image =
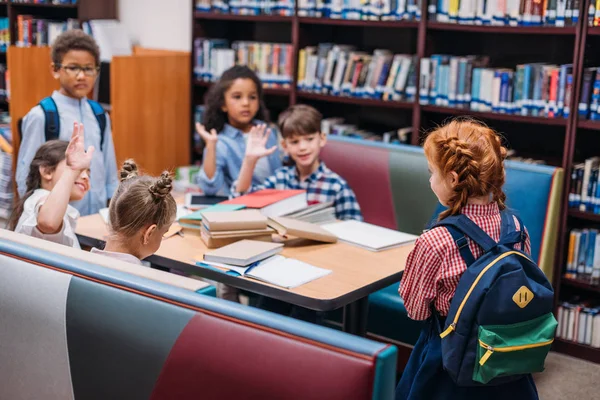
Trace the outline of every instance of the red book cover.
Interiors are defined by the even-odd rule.
[[[244,205],[248,208],[260,209],[286,199],[305,193],[305,190],[287,190],[266,189],[259,191],[228,200],[219,204],[237,204]]]

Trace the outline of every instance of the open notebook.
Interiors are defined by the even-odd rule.
[[[419,237],[414,235],[393,230],[375,225],[353,220],[350,220],[322,225],[322,228],[337,236],[339,240],[375,252],[391,249],[406,244],[414,242]]]
[[[238,267],[226,264],[203,261],[196,262],[198,266],[213,268],[214,267],[225,269],[225,273],[236,276],[245,276],[288,289],[297,287],[327,275],[331,273],[331,270],[316,267],[307,263],[294,259],[284,257],[280,255],[276,255],[250,265],[246,267]]]

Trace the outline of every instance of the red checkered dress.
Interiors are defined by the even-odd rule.
[[[431,314],[430,306],[432,302],[442,316],[447,316],[449,308],[460,278],[467,268],[451,235],[445,227],[437,227],[422,234],[416,242],[415,247],[409,256],[399,289],[400,296],[404,299],[404,303],[410,318],[416,320],[426,320]],[[462,209],[462,213],[468,217],[487,233],[495,241],[499,241],[501,225],[501,216],[497,202],[485,205],[470,204]],[[479,246],[469,239],[469,247],[475,258],[481,257],[483,251]],[[524,250],[528,255],[531,251],[529,236],[525,228],[527,236]],[[522,251],[520,243],[514,247]],[[520,229],[519,225],[515,218],[516,228]]]

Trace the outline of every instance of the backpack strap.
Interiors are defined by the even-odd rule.
[[[461,215],[450,216],[438,222],[437,226],[442,226],[446,227],[453,238],[465,263],[469,266],[475,261],[474,257],[468,246],[467,236],[482,248],[484,252],[488,252],[498,244],[484,231],[466,216],[461,214]]]
[[[501,213],[502,222],[501,229],[501,235],[500,239],[499,244],[505,245],[514,248],[515,244],[521,243],[523,250],[525,246],[526,236],[523,223],[521,219],[517,216],[507,210],[503,210]],[[514,221],[516,217],[519,227],[518,231]]]
[[[105,133],[107,122],[106,114],[102,106],[97,102],[93,100],[89,99],[87,101],[91,107],[97,121],[99,125],[100,131],[100,149],[102,152],[105,139]]]
[[[60,132],[60,121],[56,104],[52,97],[46,97],[40,101],[39,105],[40,105],[45,115],[45,139],[46,141],[58,139]]]

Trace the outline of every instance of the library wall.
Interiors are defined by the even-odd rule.
[[[120,0],[119,5],[119,18],[126,28],[134,43],[145,48],[187,51],[191,51],[191,23],[192,17],[191,0],[171,0],[167,2],[160,0]]]

